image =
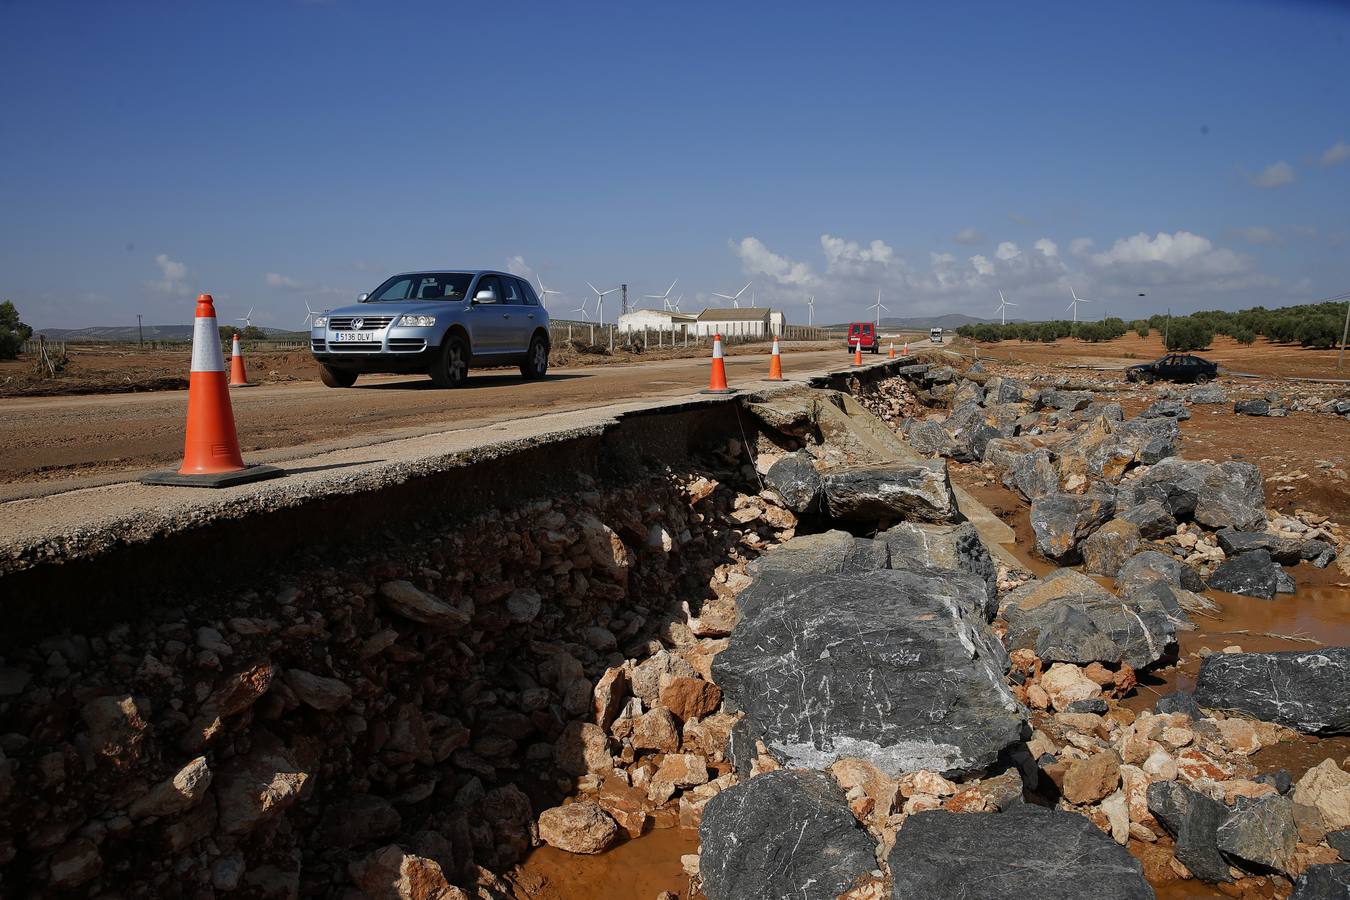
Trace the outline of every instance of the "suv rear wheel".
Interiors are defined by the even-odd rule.
[[[451,335],[446,339],[440,354],[429,373],[434,383],[439,387],[457,388],[462,386],[467,378],[469,366],[469,352],[467,344],[461,336]]]
[[[352,371],[337,369],[321,364],[320,378],[323,384],[331,388],[349,388],[357,381],[358,373]]]
[[[1207,384],[1211,380],[1211,376],[1203,373],[1196,376],[1195,383],[1202,385]]]
[[[521,373],[524,378],[534,380],[545,377],[548,366],[549,351],[548,344],[541,335],[535,335],[532,339],[525,359],[520,366]]]

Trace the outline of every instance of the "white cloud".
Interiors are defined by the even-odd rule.
[[[1069,246],[1070,254],[1076,257],[1083,257],[1088,255],[1095,243],[1093,239],[1089,237],[1079,237],[1071,240]]]
[[[953,236],[952,240],[957,243],[962,244],[976,244],[985,242],[985,237],[980,231],[973,227],[963,229]]]
[[[1267,188],[1273,188],[1289,184],[1295,180],[1294,170],[1289,164],[1283,161],[1279,161],[1267,167],[1260,173],[1252,178],[1251,182],[1258,187]]]
[[[807,264],[799,262],[794,262],[772,251],[758,239],[754,237],[747,237],[738,242],[732,242],[733,251],[740,257],[744,271],[749,274],[766,276],[783,285],[806,287],[816,283],[816,277]]]
[[[1240,230],[1242,237],[1249,243],[1257,245],[1269,245],[1279,243],[1279,238],[1275,231],[1265,226],[1251,226]]]
[[[1227,249],[1215,247],[1208,238],[1184,230],[1170,234],[1161,232],[1152,238],[1144,232],[1117,240],[1109,250],[1092,254],[1088,259],[1089,268],[1102,277],[1113,282],[1135,284],[1208,283],[1213,287],[1223,286],[1225,280],[1248,273],[1250,266],[1249,260]]]
[[[1323,153],[1320,161],[1322,166],[1333,166],[1344,162],[1350,159],[1350,144],[1343,142],[1338,142]]]
[[[1052,240],[1048,238],[1041,238],[1034,243],[1033,247],[1047,257],[1058,257],[1058,245]]]
[[[1300,237],[1309,238],[1315,238],[1318,233],[1316,226],[1306,225],[1294,225],[1289,227],[1293,233]]]
[[[269,272],[264,275],[264,282],[268,287],[297,292],[312,290],[312,285],[294,278],[274,272]]]
[[[995,252],[995,257],[1000,260],[1007,261],[1015,259],[1022,255],[1017,243],[1004,241],[998,244],[997,248]]]
[[[531,281],[535,280],[536,274],[534,270],[527,264],[522,254],[517,254],[507,258],[506,269],[513,274],[523,277]]]
[[[163,293],[173,295],[187,295],[193,292],[189,277],[188,267],[184,263],[172,259],[166,254],[160,253],[155,258],[155,263],[160,268],[161,278],[147,283],[149,286]]]

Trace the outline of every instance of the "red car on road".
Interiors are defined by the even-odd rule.
[[[863,350],[878,354],[880,349],[879,336],[873,322],[856,322],[849,325],[847,344],[847,348],[851,353],[857,344],[861,343]]]

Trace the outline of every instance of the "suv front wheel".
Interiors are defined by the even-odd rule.
[[[321,364],[320,378],[323,384],[331,388],[349,388],[357,381],[358,374],[352,371],[337,369]]]
[[[439,387],[457,388],[462,386],[467,378],[469,366],[469,352],[467,344],[462,337],[451,335],[446,339],[441,352],[429,373],[434,383]]]
[[[545,377],[548,368],[549,354],[548,344],[541,335],[535,335],[532,339],[525,359],[520,366],[521,373],[524,378],[533,380]]]

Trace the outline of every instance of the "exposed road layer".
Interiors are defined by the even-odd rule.
[[[506,421],[572,409],[586,409],[630,399],[680,397],[708,385],[708,359],[690,358],[635,364],[553,370],[545,381],[525,382],[513,368],[474,372],[463,389],[441,390],[424,377],[365,376],[351,389],[329,389],[315,382],[240,389],[230,392],[241,445],[249,462],[284,462],[327,449],[365,445],[371,442]],[[187,392],[175,391],[136,394],[10,399],[0,404],[0,501],[125,479],[131,472],[177,464],[181,459]],[[782,357],[786,377],[848,365],[846,350],[793,353],[789,346]],[[770,358],[765,354],[728,356],[726,363],[731,386],[765,376]],[[879,358],[865,353],[867,363]]]

